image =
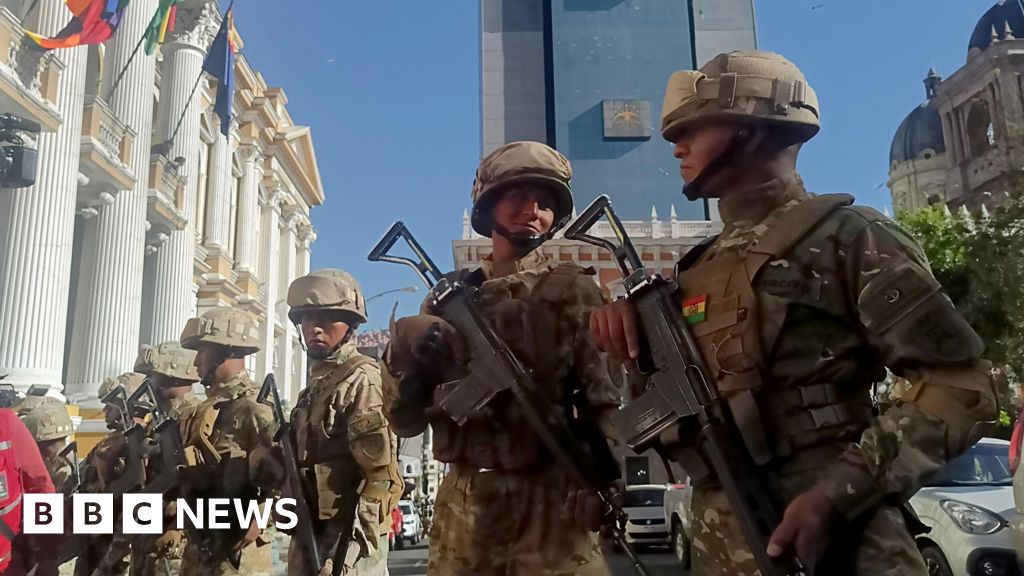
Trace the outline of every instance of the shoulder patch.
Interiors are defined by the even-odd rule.
[[[350,440],[360,437],[378,430],[384,428],[385,424],[383,416],[380,412],[374,411],[365,414],[349,422],[348,429]]]

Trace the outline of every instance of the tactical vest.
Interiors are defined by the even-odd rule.
[[[292,413],[299,466],[308,484],[315,489],[317,511],[321,520],[333,519],[340,510],[354,509],[355,491],[362,479],[359,467],[352,456],[346,428],[333,436],[328,433],[334,416],[334,407],[330,399],[337,387],[332,384],[344,381],[350,377],[361,367],[373,363],[374,359],[357,353],[321,377],[301,394]],[[353,500],[347,503],[346,498]]]
[[[766,232],[743,249],[718,251],[709,259],[706,251],[683,259],[678,267],[677,279],[683,293],[683,313],[721,395],[727,401],[736,424],[755,463],[762,465],[779,456],[816,444],[836,439],[851,428],[870,419],[870,407],[846,400],[849,393],[830,382],[783,389],[772,383],[767,356],[780,333],[788,303],[777,297],[759,299],[754,287],[758,274],[767,263],[780,259],[834,210],[852,203],[852,197],[844,194],[815,196],[772,214],[763,224]]]
[[[565,305],[573,285],[581,274],[593,274],[590,270],[571,263],[561,263],[540,279],[525,298],[500,299],[501,295],[481,294],[479,303],[484,316],[498,335],[519,359],[530,368],[541,395],[565,410],[567,400],[565,375],[571,368],[573,357],[563,358],[558,346],[573,345],[575,335],[560,334],[560,308]],[[460,427],[446,417],[434,423],[435,456],[440,461],[465,464],[471,467],[512,471],[533,470],[551,465],[551,459],[514,400],[504,395],[494,399],[483,417],[473,417]]]

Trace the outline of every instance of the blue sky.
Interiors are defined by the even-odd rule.
[[[479,1],[473,0],[355,2],[334,0],[302,0],[283,4],[269,0],[242,0],[235,4],[237,26],[245,41],[245,55],[270,85],[283,87],[289,99],[288,109],[297,123],[311,125],[328,202],[312,212],[318,239],[313,247],[312,267],[343,267],[358,277],[368,295],[417,283],[408,268],[366,262],[366,253],[395,219],[403,219],[442,268],[452,267],[451,239],[461,235],[461,214],[469,205],[469,193],[480,149],[479,102]],[[992,0],[762,0],[755,3],[759,48],[783,53],[802,68],[821,100],[823,130],[803,151],[800,167],[809,189],[819,192],[849,192],[862,203],[882,208],[890,204],[887,186],[888,153],[893,133],[909,111],[924,100],[923,80],[930,66],[946,77],[965,62],[967,42],[978,19],[992,4]],[[392,303],[400,301],[399,315],[414,313],[423,292],[388,296],[371,303],[369,328],[386,325]]]

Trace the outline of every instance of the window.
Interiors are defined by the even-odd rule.
[[[649,489],[627,490],[624,500],[624,507],[663,507],[665,488],[659,489]]]
[[[980,99],[975,101],[968,112],[967,121],[968,142],[971,155],[975,157],[980,156],[995,146],[996,137],[987,102]]]
[[[1009,469],[1009,459],[1007,446],[998,444],[977,444],[966,452],[950,461],[926,484],[930,486],[994,485],[1007,486],[1012,485],[1012,475]]]

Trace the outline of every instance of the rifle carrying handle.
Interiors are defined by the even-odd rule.
[[[368,256],[368,260],[372,262],[388,262],[407,265],[413,268],[428,288],[433,288],[436,283],[442,281],[443,275],[409,231],[402,221],[397,221],[389,229],[378,243],[373,247]],[[393,256],[388,253],[400,237],[404,239],[409,247],[420,261],[405,257]]]

